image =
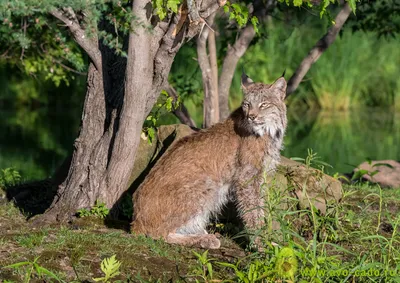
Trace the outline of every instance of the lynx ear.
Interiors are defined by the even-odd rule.
[[[241,78],[241,83],[242,89],[246,90],[250,85],[254,83],[253,80],[251,80],[243,71]]]
[[[284,100],[286,96],[286,92],[287,84],[285,79],[283,78],[285,77],[281,77],[275,81],[272,85],[272,88],[279,93],[281,99]]]

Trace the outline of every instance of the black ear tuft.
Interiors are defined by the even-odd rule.
[[[244,90],[246,90],[250,85],[254,83],[253,80],[251,80],[243,71],[241,78],[241,85]]]
[[[286,72],[286,69],[285,69],[281,76],[282,77],[284,77]]]

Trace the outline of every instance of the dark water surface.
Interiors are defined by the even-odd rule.
[[[328,169],[329,173],[341,172],[342,173],[349,172],[354,168],[348,164],[357,165],[369,158],[374,159],[391,159],[400,160],[400,114],[389,111],[381,111],[374,109],[360,111],[329,113],[290,113],[289,118],[289,124],[286,136],[284,155],[288,157],[307,157],[307,148],[312,148],[317,153],[321,160],[332,165],[334,169]],[[80,109],[71,110],[59,109],[22,109],[18,111],[9,111],[0,108],[0,170],[11,166],[20,171],[24,180],[39,179],[50,176],[72,150],[72,144],[78,133],[80,118]]]

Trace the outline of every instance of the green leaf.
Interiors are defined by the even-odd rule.
[[[20,262],[6,266],[3,267],[6,268],[18,268],[25,265],[29,265],[30,263],[31,262],[26,262],[26,261],[24,262]]]
[[[156,133],[154,128],[152,127],[151,127],[147,129],[147,134],[149,139],[149,143],[151,144],[155,137],[155,135]]]
[[[352,9],[352,10],[355,15],[356,7],[356,0],[347,0],[351,9]]]
[[[251,19],[251,22],[256,33],[258,34],[259,32],[258,26],[259,22],[258,18],[255,16],[254,15]]]
[[[302,0],[293,0],[293,5],[297,7],[301,6],[303,2]]]
[[[168,0],[167,3],[167,8],[171,10],[172,12],[177,13],[178,11],[178,6],[180,3],[180,1],[178,0]]]
[[[105,275],[105,277],[99,278],[92,278],[93,280],[97,282],[102,281],[107,282],[112,278],[120,274],[119,269],[121,265],[121,261],[116,260],[116,255],[114,255],[109,258],[105,258],[101,263],[100,267],[102,271]]]
[[[172,101],[173,103],[173,99],[172,97],[168,97],[166,100],[165,104],[166,106],[166,110],[169,112],[171,112],[173,107]]]

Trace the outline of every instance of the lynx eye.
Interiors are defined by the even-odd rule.
[[[245,102],[242,104],[242,107],[247,108],[250,106],[249,103]]]
[[[267,108],[271,105],[269,103],[265,102],[260,104],[260,108]]]

